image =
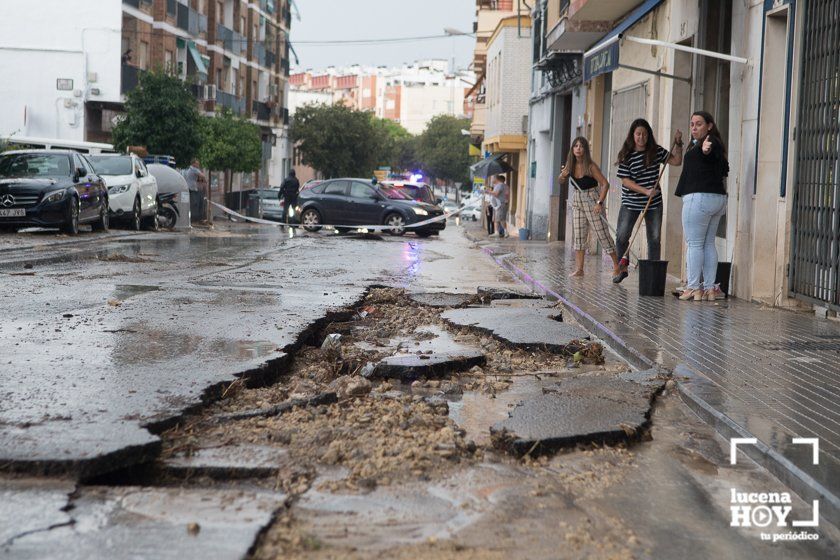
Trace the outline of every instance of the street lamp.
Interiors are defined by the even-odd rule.
[[[476,34],[469,32],[465,32],[449,27],[445,27],[443,30],[446,35],[451,36],[473,36]]]

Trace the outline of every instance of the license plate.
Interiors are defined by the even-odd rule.
[[[25,217],[26,213],[25,209],[21,208],[17,209],[0,209],[0,217]]]

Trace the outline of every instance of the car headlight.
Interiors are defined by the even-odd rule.
[[[66,190],[60,190],[47,194],[44,198],[43,203],[54,203],[63,200],[66,195]]]
[[[113,185],[108,188],[109,194],[114,195],[123,193],[127,192],[130,188],[131,184],[124,184],[122,185]]]
[[[421,208],[413,207],[413,210],[416,215],[425,216],[429,215],[427,210]]]

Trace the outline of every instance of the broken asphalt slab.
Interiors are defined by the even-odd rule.
[[[426,292],[422,293],[410,293],[409,298],[416,303],[425,306],[437,308],[442,308],[451,307],[456,308],[465,306],[477,299],[475,295],[471,294],[462,294]]]
[[[483,366],[486,362],[486,358],[483,352],[475,350],[465,350],[457,353],[423,354],[413,354],[397,355],[386,358],[377,363],[373,372],[373,377],[386,378],[394,378],[406,381],[412,381],[421,377],[433,378],[440,377],[456,372],[466,371],[475,366]]]
[[[275,476],[287,462],[288,450],[280,448],[243,443],[239,444],[210,446],[193,450],[190,454],[180,454],[164,460],[158,465],[166,475],[181,479],[202,476],[225,480],[248,478],[262,478]],[[214,442],[202,442],[209,445]]]
[[[534,293],[495,287],[477,287],[477,293],[479,300],[483,303],[487,303],[498,300],[517,299],[543,299],[540,295]]]
[[[588,340],[591,335],[579,327],[558,321],[551,317],[559,315],[557,309],[547,308],[529,308],[478,307],[472,308],[448,310],[440,316],[452,325],[473,328],[490,333],[496,338],[517,347],[543,349],[555,352],[566,353],[573,341]]]
[[[657,370],[637,377],[645,384],[607,376],[582,376],[558,382],[554,387],[546,388],[543,393],[525,399],[512,410],[509,418],[492,426],[491,430],[496,446],[518,456],[526,454],[536,455],[549,453],[561,448],[581,443],[605,443],[610,444],[636,440],[648,425],[654,398],[666,381]]]
[[[110,488],[93,486],[80,489],[72,499],[72,509],[66,514],[72,519],[72,523],[20,536],[0,548],[3,559],[18,560],[49,558],[55,560],[137,558],[198,559],[238,560],[245,557],[259,533],[272,519],[275,511],[282,506],[285,496],[279,493],[239,489],[231,490],[125,487]]]

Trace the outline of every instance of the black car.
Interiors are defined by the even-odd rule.
[[[107,189],[102,178],[95,173],[93,166],[84,155],[69,150],[23,150],[0,153],[0,228],[15,229],[28,226],[59,227],[68,234],[78,234],[79,223],[91,223],[94,230],[107,230],[109,225],[108,198]]]
[[[434,205],[415,201],[398,189],[385,185],[376,185],[365,179],[342,178],[325,181],[313,188],[302,191],[299,196],[296,218],[309,231],[316,231],[324,224],[346,227],[336,227],[340,232],[367,225],[386,225],[391,226],[388,231],[393,235],[402,235],[408,230],[415,231],[419,237],[426,237],[438,233],[445,228],[445,220],[437,220],[415,228],[407,227],[414,223],[421,222],[443,215],[442,209]]]

